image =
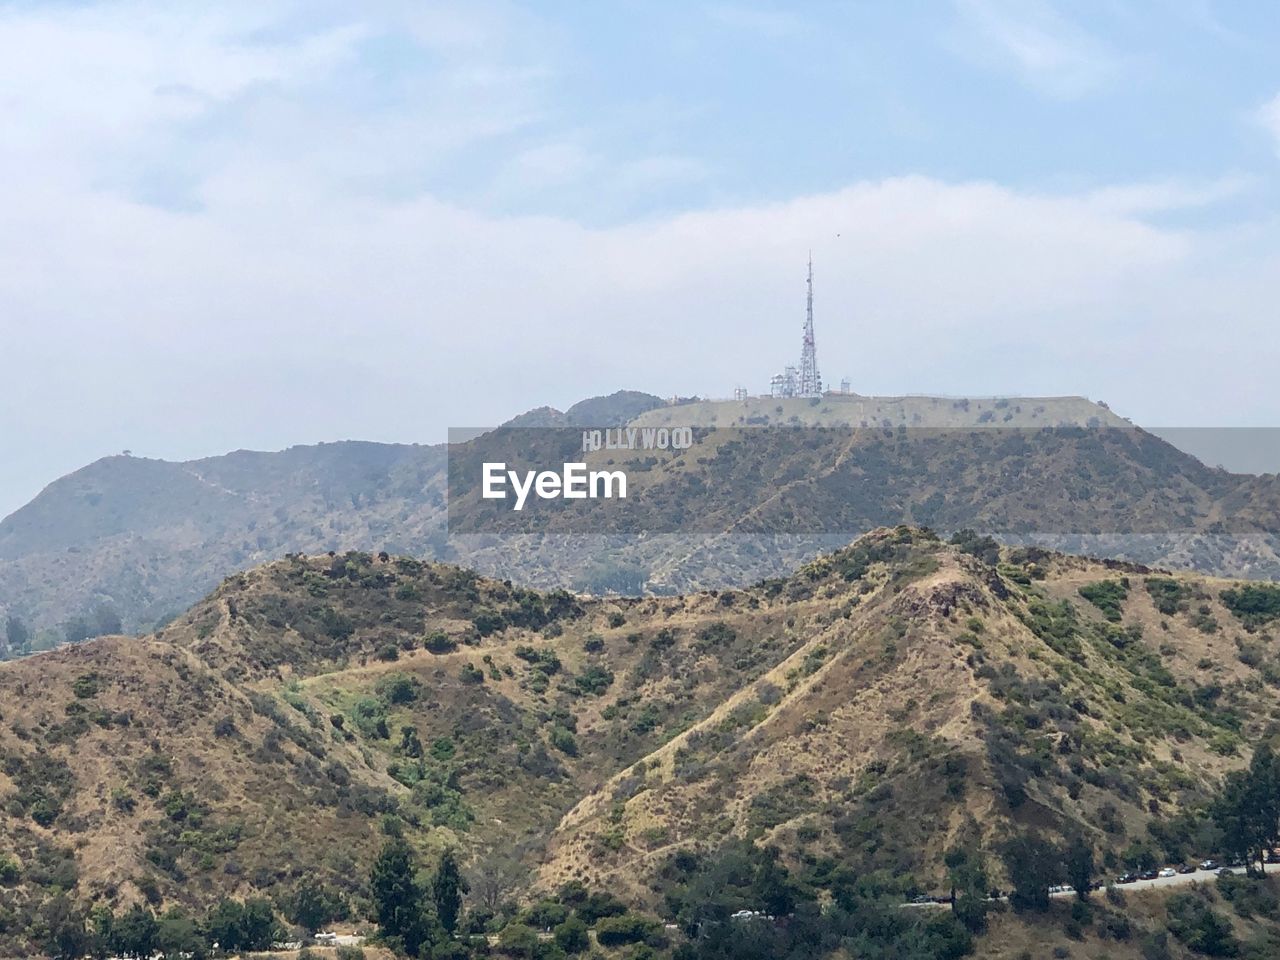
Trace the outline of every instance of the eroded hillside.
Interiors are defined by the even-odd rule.
[[[789,656],[707,717],[587,797],[560,823],[542,879],[641,884],[655,876],[664,854],[734,836],[751,837],[792,851],[797,860],[850,862],[941,883],[944,849],[961,835],[991,843],[1017,823],[1084,835],[1115,856],[1144,838],[1148,821],[1194,807],[1280,716],[1274,685],[1280,678],[1276,644],[1255,620],[1249,629],[1221,603],[1232,584],[1028,550],[1006,551],[999,564],[910,535],[880,533],[771,586],[786,611],[786,635],[800,640]]]
[[[584,602],[564,592],[539,595],[458,568],[352,554],[285,560],[229,579],[211,596],[154,638],[95,640],[4,665],[0,674],[5,809],[0,818],[24,879],[1,896],[21,910],[62,886],[90,900],[189,902],[256,890],[283,893],[307,875],[361,897],[366,863],[382,837],[386,817],[396,818],[424,849],[461,843],[477,872],[517,878],[537,860],[547,835],[567,810],[615,771],[657,748],[672,731],[691,724],[785,654],[770,603],[744,598],[740,635],[694,674],[678,676],[655,650],[689,643],[684,628],[723,619],[717,598]],[[643,683],[664,692],[653,704],[635,695]]]
[[[0,666],[1,825],[20,878],[0,893],[5,909],[22,912],[62,887],[84,901],[205,903],[228,893],[264,892],[283,901],[303,877],[316,878],[361,900],[368,860],[387,830],[402,830],[425,855],[458,845],[474,883],[521,896],[574,878],[651,902],[674,853],[709,850],[734,837],[776,845],[790,865],[815,880],[840,863],[927,888],[941,882],[943,850],[960,836],[990,847],[1019,824],[1054,834],[1083,831],[1113,866],[1149,849],[1171,857],[1203,853],[1173,827],[1275,728],[1280,659],[1271,624],[1280,611],[1275,589],[997,546],[976,537],[953,546],[915,529],[878,531],[788,577],[751,588],[679,597],[605,600],[526,590],[451,566],[362,554],[288,558],[228,579],[215,593],[153,638],[99,640]]]

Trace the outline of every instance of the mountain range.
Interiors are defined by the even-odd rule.
[[[1245,577],[1280,576],[1280,489],[1275,476],[1235,474],[1205,465],[1098,405],[1080,398],[982,399],[828,397],[813,399],[667,402],[651,395],[626,390],[559,410],[536,409],[477,439],[446,446],[340,442],[265,453],[242,451],[182,464],[127,456],[107,457],[51,484],[29,504],[0,522],[0,613],[16,623],[2,652],[13,655],[104,632],[144,632],[170,620],[231,572],[294,553],[365,550],[461,562],[489,575],[543,588],[666,594],[744,585],[788,570],[879,525],[909,522],[951,531],[967,527],[1074,551]],[[695,427],[706,445],[692,456],[640,464],[627,514],[630,526],[613,535],[551,518],[538,528],[497,526],[469,536],[450,535],[449,458],[505,436],[531,436],[626,424],[638,428]],[[454,498],[455,520],[466,517],[464,499]]]

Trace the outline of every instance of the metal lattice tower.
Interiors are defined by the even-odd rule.
[[[771,381],[770,395],[775,398],[820,397],[824,391],[817,365],[813,315],[813,289],[812,256],[810,251],[808,266],[806,314],[800,366],[787,365],[782,373],[774,376]]]
[[[802,352],[797,387],[797,395],[806,397],[821,396],[823,391],[821,377],[817,367],[813,312],[813,286],[812,257],[810,252],[808,264],[806,318],[804,329]]]

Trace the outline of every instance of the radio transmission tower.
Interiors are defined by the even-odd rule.
[[[806,315],[804,329],[800,367],[788,365],[781,374],[772,377],[770,395],[777,398],[820,397],[823,392],[822,380],[817,367],[813,312],[813,289],[812,256],[810,251],[808,266]]]
[[[821,377],[817,366],[813,311],[813,284],[812,257],[810,252],[808,263],[806,319],[804,329],[802,352],[797,389],[798,395],[808,397],[821,396],[823,391]]]

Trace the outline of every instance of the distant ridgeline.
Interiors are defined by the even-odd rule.
[[[55,482],[0,525],[0,656],[11,656],[96,634],[147,630],[170,619],[231,572],[292,553],[362,550],[457,561],[504,580],[592,593],[670,593],[747,584],[780,573],[871,528],[912,522],[950,533],[963,527],[1090,554],[1246,577],[1280,577],[1280,489],[1274,476],[1237,475],[1211,468],[1085,398],[874,398],[850,394],[727,401],[677,400],[627,391],[583,401],[564,412],[541,407],[461,446],[343,442],[264,453],[243,451],[181,464],[123,456],[103,459]],[[475,525],[475,502],[450,497],[449,464],[481,460],[483,452],[560,430],[573,446],[581,430],[624,427],[646,430],[694,429],[698,442],[681,456],[601,450],[584,456],[627,469],[632,488],[625,504],[599,504],[560,513],[539,509],[491,526]]]

